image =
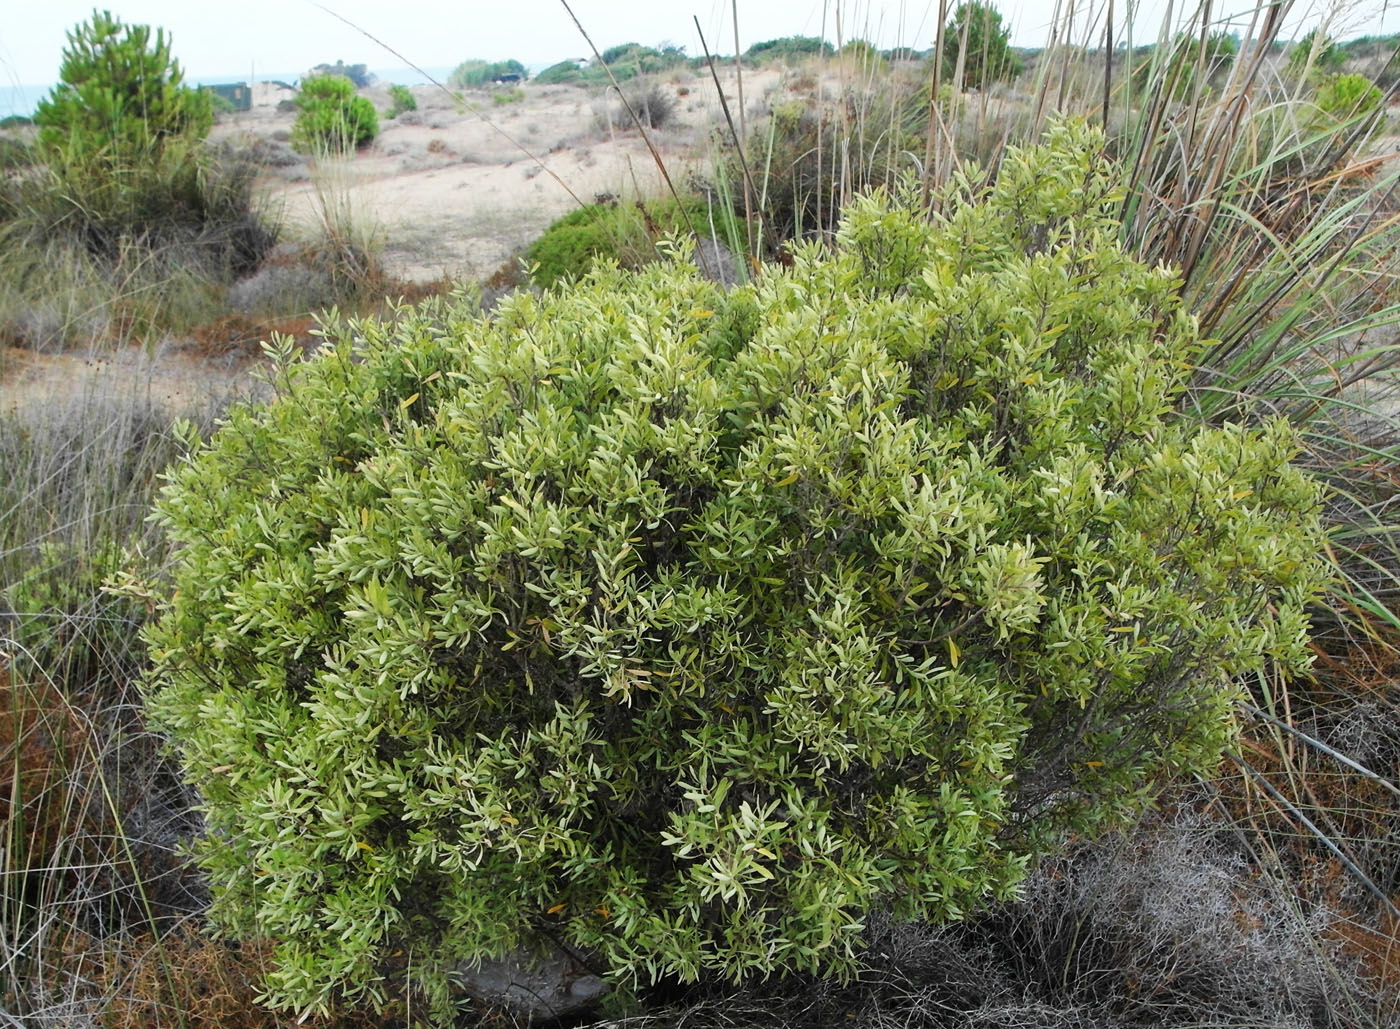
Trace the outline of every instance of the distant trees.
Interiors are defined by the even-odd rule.
[[[522,63],[512,58],[504,61],[490,62],[474,59],[461,62],[450,75],[448,81],[449,85],[455,88],[469,88],[485,85],[501,79],[513,81],[522,81],[528,78],[528,71]]]

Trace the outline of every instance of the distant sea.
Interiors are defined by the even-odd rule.
[[[32,116],[39,101],[48,95],[55,83],[18,85],[0,82],[0,118],[15,115]],[[428,75],[443,83],[455,66],[425,66],[422,73],[405,67],[371,68],[370,72],[381,82],[394,83],[411,86],[428,84]],[[305,74],[306,69],[290,72],[266,72],[258,68],[224,75],[202,75],[198,77],[187,77],[187,81],[200,85],[253,81],[254,73],[258,82],[277,81],[293,84]]]

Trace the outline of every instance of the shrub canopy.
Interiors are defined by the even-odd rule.
[[[681,262],[627,275],[604,266],[575,286],[507,299],[489,319],[435,304],[339,329],[317,359],[287,366],[282,398],[240,411],[170,476],[158,513],[179,548],[171,592],[151,633],[150,703],[206,800],[209,837],[201,853],[223,924],[278,940],[270,998],[297,1007],[382,991],[406,967],[445,1019],[450,969],[548,936],[590,955],[621,982],[857,967],[866,915],[946,919],[1013,890],[1029,859],[1069,831],[1092,831],[1140,809],[1158,777],[1211,769],[1231,736],[1238,678],[1271,662],[1288,671],[1306,665],[1304,607],[1322,585],[1317,486],[1289,464],[1295,443],[1287,424],[1204,426],[1172,414],[1199,343],[1170,271],[1141,266],[1123,253],[1110,211],[1117,177],[1096,134],[1066,124],[1041,147],[1010,153],[994,188],[957,181],[932,221],[880,195],[855,202],[831,251],[807,244],[756,283],[724,293]]]
[[[304,151],[326,150],[348,151],[371,143],[379,131],[378,115],[371,101],[357,95],[352,80],[339,76],[318,76],[304,81],[295,101],[299,109],[292,133],[292,142],[295,148]]]

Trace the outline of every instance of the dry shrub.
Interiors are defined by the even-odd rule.
[[[52,684],[42,679],[35,682],[16,681],[5,654],[0,651],[0,695],[3,699],[3,712],[0,716],[0,826],[4,827],[1,843],[5,851],[5,873],[22,877],[51,867],[57,862],[64,842],[72,834],[72,799],[69,789],[74,763],[82,759],[84,735],[76,713]]]
[[[126,941],[124,949],[105,954],[97,978],[109,999],[102,1020],[103,1029],[158,1029],[169,1026],[227,1029],[278,1029],[289,1021],[258,1004],[261,980],[271,959],[272,946],[264,941],[224,942],[210,938],[186,926],[157,941],[149,935]],[[353,1012],[339,1012],[332,1015],[311,1017],[298,1024],[317,1029],[372,1029],[398,1024],[392,1015],[376,1016]]]

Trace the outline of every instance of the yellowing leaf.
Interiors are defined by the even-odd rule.
[[[357,850],[365,852],[372,852],[374,848],[364,841],[356,841],[355,847],[356,845]]]
[[[518,825],[519,823],[518,819],[508,814],[501,816],[501,821],[507,824],[514,825]]]
[[[411,405],[420,398],[420,393],[416,392],[400,403],[401,409],[405,409]]]
[[[547,909],[547,914],[552,916],[558,914],[566,909],[566,904],[562,903],[558,903]]]
[[[950,662],[954,669],[958,667],[960,661],[961,651],[950,637],[947,641]]]

